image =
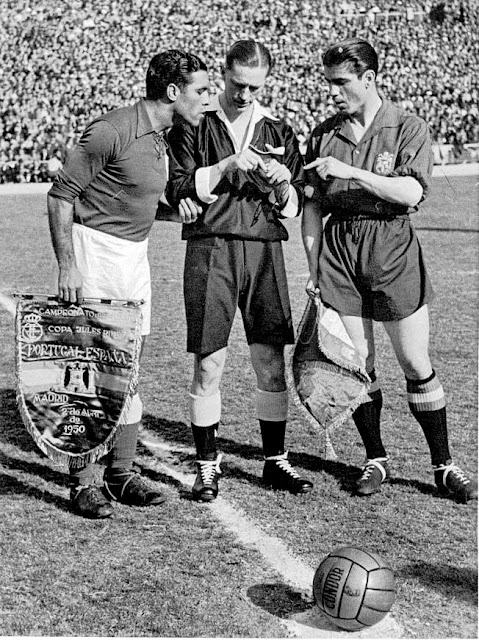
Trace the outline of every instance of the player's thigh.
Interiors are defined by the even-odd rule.
[[[410,316],[433,298],[433,291],[417,236],[409,218],[398,217],[391,220],[376,220],[366,221],[368,234],[362,247],[360,264],[362,284],[367,302],[365,306],[365,315],[381,322],[397,321]]]
[[[361,316],[364,308],[364,301],[358,286],[357,276],[358,244],[354,239],[350,227],[350,221],[334,219],[330,217],[326,223],[319,258],[319,287],[322,301],[337,311],[348,315]]]
[[[374,368],[375,356],[375,348],[373,322],[370,318],[365,318],[358,316],[348,315],[341,313],[339,315],[352,342],[362,359],[364,360],[366,369],[369,373]]]
[[[383,324],[393,346],[398,361],[406,376],[412,379],[425,379],[431,374],[432,370],[429,355],[429,319],[428,306],[424,305],[408,317],[395,321],[384,322]]]

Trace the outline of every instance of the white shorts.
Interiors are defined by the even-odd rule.
[[[72,233],[74,251],[78,268],[83,278],[83,296],[88,297],[98,297],[110,299],[143,300],[142,311],[142,324],[141,335],[148,335],[150,331],[151,305],[151,290],[150,271],[147,253],[148,249],[148,238],[140,242],[134,242],[126,240],[74,223]]]

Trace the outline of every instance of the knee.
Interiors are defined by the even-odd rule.
[[[426,354],[421,357],[417,356],[410,358],[402,358],[400,361],[400,365],[406,378],[413,380],[422,380],[428,378],[432,372],[432,366],[429,358]]]
[[[212,354],[204,358],[197,356],[195,362],[194,376],[192,388],[192,392],[198,395],[210,395],[218,389],[221,379],[224,361],[222,357],[217,354]]]

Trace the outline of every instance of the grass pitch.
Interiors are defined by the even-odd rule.
[[[66,475],[40,453],[21,423],[15,404],[13,320],[2,310],[0,324],[4,338],[0,347],[1,448],[0,453],[0,631],[1,635],[215,637],[284,637],[288,633],[280,621],[311,606],[309,599],[286,586],[253,548],[243,547],[215,523],[207,507],[193,503],[175,481],[155,469],[153,455],[140,446],[137,462],[151,479],[162,484],[169,501],[157,509],[134,510],[117,504],[114,520],[88,522],[68,512]],[[330,550],[343,545],[362,546],[383,556],[394,567],[398,593],[392,613],[408,638],[477,638],[477,589],[476,504],[463,506],[436,496],[425,441],[407,406],[405,384],[381,326],[377,326],[378,368],[384,395],[384,440],[391,456],[392,482],[377,495],[360,500],[350,493],[365,454],[351,420],[332,435],[339,461],[325,461],[323,437],[291,402],[287,441],[294,464],[316,483],[312,495],[296,497],[261,487],[261,444],[253,407],[255,382],[239,318],[234,327],[222,386],[223,406],[220,446],[224,453],[221,495],[244,512],[268,534],[279,537],[294,555],[314,568]],[[477,473],[477,193],[474,177],[434,179],[434,193],[415,220],[437,296],[431,308],[431,355],[448,397],[450,443],[456,461],[470,473]],[[142,363],[141,386],[147,429],[173,449],[168,462],[190,470],[193,457],[182,450],[192,445],[188,424],[187,394],[193,362],[185,352],[185,333],[181,286],[184,249],[178,224],[160,223],[153,229],[150,251],[154,287],[153,328]],[[45,196],[0,196],[1,292],[46,292],[55,266],[48,235]],[[297,325],[306,303],[307,266],[301,244],[298,220],[287,222],[291,237],[285,248],[294,320]]]

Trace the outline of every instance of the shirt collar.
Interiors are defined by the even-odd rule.
[[[396,105],[382,97],[382,104],[369,128],[361,140],[363,141],[372,137],[379,131],[382,129],[392,127],[397,127],[401,122],[403,115],[402,111]]]
[[[138,138],[142,136],[155,131],[147,110],[145,101],[146,100],[142,99],[135,104],[137,116],[137,129],[136,134]]]
[[[386,127],[395,127],[401,122],[401,110],[388,100],[381,96],[382,103],[370,126],[362,138],[361,142],[373,136],[378,131]],[[349,117],[346,115],[338,114],[338,123],[336,128],[340,131],[343,136],[356,143],[355,138],[351,128]]]
[[[255,99],[253,102],[253,107],[252,120],[255,124],[265,117],[273,121],[277,122],[280,120],[275,116],[268,110],[264,107]],[[207,111],[215,112],[221,120],[225,121],[227,120],[226,115],[219,101],[219,94],[215,94],[212,98],[208,107]]]

